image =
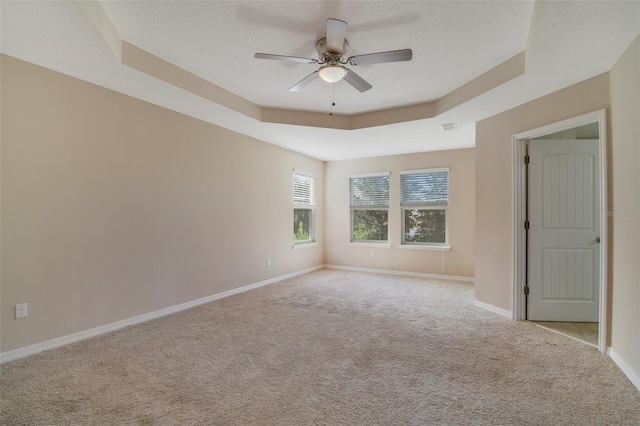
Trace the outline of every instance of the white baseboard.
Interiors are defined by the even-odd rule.
[[[426,273],[408,272],[395,270],[379,269],[355,267],[328,264],[323,266],[328,269],[345,270],[350,271],[374,273],[392,275],[408,276],[444,280],[449,280],[467,282],[475,282],[475,277],[468,277],[445,275],[430,274]]]
[[[612,348],[608,348],[607,354],[614,362],[627,377],[636,388],[640,391],[640,375],[634,372],[616,352]]]
[[[29,356],[37,353],[83,340],[126,327],[148,321],[165,316],[220,299],[278,282],[301,275],[317,270],[321,269],[325,266],[321,265],[255,283],[202,298],[165,308],[145,314],[79,332],[20,348],[0,353],[0,364]]]
[[[513,319],[512,314],[512,312],[495,306],[487,303],[476,300],[474,300],[473,305],[488,311],[492,312],[509,319]]]

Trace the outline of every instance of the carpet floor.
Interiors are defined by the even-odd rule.
[[[323,270],[203,305],[192,309],[1,365],[1,423],[8,425],[177,425],[606,425],[640,425],[640,394],[610,359],[592,347],[527,323],[508,320],[473,306],[473,286],[469,284],[333,270]]]

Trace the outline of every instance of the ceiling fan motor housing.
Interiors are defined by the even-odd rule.
[[[326,44],[326,36],[317,41],[316,46],[316,50],[318,53],[321,63],[333,64],[340,63],[345,63],[345,56],[350,44],[348,42],[345,38],[342,49],[342,52],[328,52]]]

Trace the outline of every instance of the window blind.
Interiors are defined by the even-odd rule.
[[[293,173],[293,200],[294,204],[315,205],[316,203],[315,178],[313,177],[298,173]]]
[[[449,192],[449,183],[448,178],[449,174],[447,170],[438,170],[439,171],[403,172],[401,175],[401,205],[404,207],[412,207],[440,205],[447,205]]]
[[[374,176],[350,177],[351,194],[351,208],[388,208],[389,204],[389,175],[378,175]]]

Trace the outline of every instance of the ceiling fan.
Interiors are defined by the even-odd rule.
[[[371,89],[372,85],[344,65],[356,66],[392,62],[407,61],[412,59],[412,49],[406,49],[389,51],[346,57],[349,44],[345,38],[347,27],[347,22],[341,20],[331,18],[327,19],[326,37],[317,41],[316,48],[319,55],[319,60],[308,58],[261,53],[256,53],[254,57],[260,59],[267,59],[321,65],[319,69],[310,74],[290,88],[289,91],[299,91],[319,77],[328,82],[333,83],[343,79],[352,86],[361,92]]]

